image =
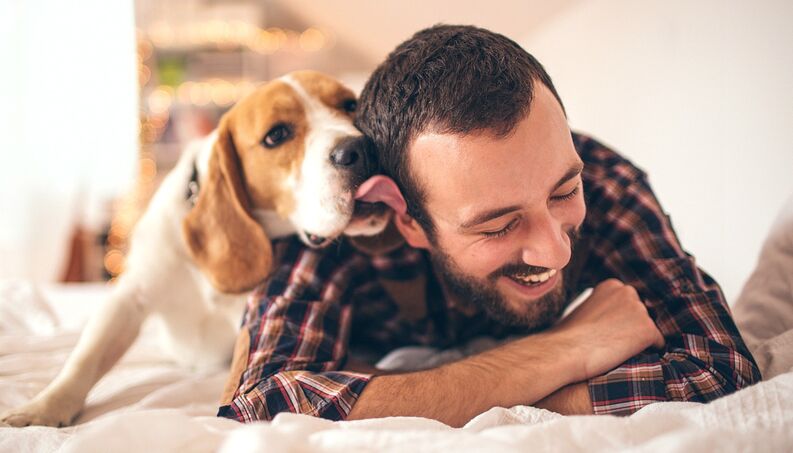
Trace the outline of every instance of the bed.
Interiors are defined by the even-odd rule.
[[[456,430],[434,420],[400,417],[336,423],[295,414],[279,414],[273,421],[246,425],[214,416],[226,376],[226,371],[199,374],[174,366],[158,349],[155,322],[146,323],[143,334],[123,359],[89,394],[86,407],[73,426],[59,429],[46,427],[0,428],[0,451],[64,451],[68,452],[109,451],[221,451],[225,452],[282,451],[412,451],[605,451],[634,450],[667,451],[793,451],[793,198],[767,241],[757,268],[735,307],[735,315],[764,374],[765,381],[706,405],[691,403],[657,403],[623,419],[609,416],[567,417],[532,407],[494,408],[474,418],[464,427]],[[39,286],[24,282],[0,281],[0,412],[28,400],[54,377],[78,338],[79,331],[110,288],[101,284],[80,284]]]
[[[226,373],[197,374],[171,364],[157,349],[156,324],[145,325],[143,335],[115,369],[93,389],[75,426],[60,429],[44,427],[0,428],[0,451],[149,451],[276,451],[403,450],[408,444],[419,450],[521,450],[586,451],[632,449],[688,451],[693,448],[727,451],[765,450],[790,450],[793,446],[793,372],[784,373],[755,386],[706,405],[690,403],[666,403],[651,405],[629,418],[603,417],[567,417],[531,407],[495,408],[475,418],[462,429],[453,429],[435,421],[417,418],[398,418],[336,423],[293,414],[280,414],[273,422],[244,425],[214,416]],[[41,287],[19,282],[4,282],[0,291],[0,411],[26,401],[52,379],[77,340],[79,329],[107,291],[103,285],[68,285]]]

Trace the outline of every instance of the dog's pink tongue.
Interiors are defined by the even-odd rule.
[[[389,177],[382,175],[377,175],[368,179],[360,185],[355,194],[355,199],[364,202],[372,203],[379,202],[385,203],[393,209],[397,214],[404,214],[406,211],[406,204],[395,182]]]

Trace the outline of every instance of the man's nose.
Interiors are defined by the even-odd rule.
[[[369,140],[362,136],[356,137],[345,137],[337,142],[330,154],[330,160],[332,165],[341,170],[346,170],[362,176],[368,176],[373,170],[371,144]]]
[[[562,269],[568,264],[571,257],[571,249],[570,238],[559,221],[546,212],[545,216],[529,226],[529,230],[523,242],[522,259],[526,264],[553,269]]]

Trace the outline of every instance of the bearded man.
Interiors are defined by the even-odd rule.
[[[720,288],[682,248],[643,171],[593,139],[570,131],[561,99],[541,64],[509,38],[476,27],[443,25],[421,31],[395,49],[375,71],[362,92],[355,123],[375,144],[384,175],[367,180],[357,192],[361,202],[382,202],[394,209],[393,223],[405,242],[374,254],[345,242],[324,250],[307,249],[296,240],[278,244],[280,267],[256,292],[245,315],[228,398],[218,414],[243,421],[270,419],[283,410],[338,420],[391,416],[423,416],[459,427],[478,414],[496,406],[534,405],[566,414],[630,414],[651,403],[670,400],[707,402],[757,382],[761,375],[732,320]],[[401,346],[420,345],[448,348],[482,336],[512,339],[497,347],[444,365],[417,371],[387,373],[367,367],[357,368],[347,359],[351,348],[381,355]],[[595,288],[580,306],[562,319],[564,308],[587,288]]]

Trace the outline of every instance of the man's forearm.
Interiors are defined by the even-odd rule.
[[[588,382],[579,382],[561,388],[534,404],[535,407],[542,408],[565,415],[589,415],[594,413],[590,396]]]
[[[472,357],[434,369],[410,373],[378,376],[369,382],[347,418],[358,419],[392,416],[419,416],[435,419],[453,426],[461,426],[477,415],[493,407],[510,407],[521,404],[533,404],[564,386],[582,379],[576,373],[576,360],[563,334],[543,333],[524,338]]]

